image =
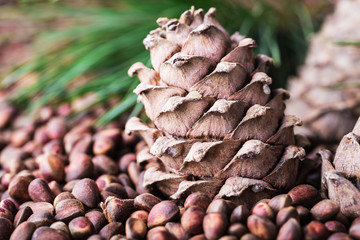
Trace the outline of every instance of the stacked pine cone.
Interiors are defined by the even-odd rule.
[[[254,57],[253,50],[256,45],[255,40],[242,36],[237,32],[230,36],[215,18],[216,9],[212,8],[205,14],[202,9],[191,8],[183,13],[179,19],[158,18],[157,22],[160,27],[150,32],[143,42],[150,53],[153,70],[140,63],[135,63],[129,70],[129,76],[137,75],[141,82],[134,91],[144,105],[147,116],[152,120],[154,127],[150,127],[137,118],[130,119],[126,127],[127,131],[139,133],[144,139],[149,147],[149,152],[156,156],[157,164],[147,169],[144,175],[144,185],[150,189],[157,190],[173,199],[183,199],[192,192],[200,191],[211,197],[229,199],[239,204],[251,205],[261,199],[270,197],[280,190],[288,189],[295,184],[299,161],[304,158],[305,152],[303,148],[296,145],[293,127],[302,123],[296,116],[284,116],[285,105],[283,101],[290,97],[288,92],[282,89],[271,91],[269,87],[272,80],[265,72],[272,59],[262,54]]]
[[[306,61],[300,72],[299,77],[289,82],[289,90],[292,97],[289,101],[286,111],[287,114],[296,114],[301,118],[304,123],[303,127],[298,129],[301,134],[319,142],[329,142],[338,143],[344,135],[350,132],[360,114],[360,46],[344,46],[336,42],[360,42],[360,16],[355,9],[360,9],[360,1],[354,0],[336,1],[335,12],[327,18],[320,32],[315,35],[311,40]]]

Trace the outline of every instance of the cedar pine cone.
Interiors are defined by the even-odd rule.
[[[302,128],[295,129],[295,132],[306,136],[313,140],[321,142],[339,142],[346,133],[350,132],[360,114],[360,46],[342,46],[335,42],[360,42],[360,14],[352,9],[360,9],[360,1],[356,0],[344,0],[342,1],[336,1],[335,13],[328,17],[324,23],[320,32],[315,35],[311,40],[305,65],[302,68],[298,78],[289,81],[289,90],[292,97],[287,104],[286,114],[297,114],[305,124]]]
[[[338,147],[333,162],[331,152],[327,150],[321,150],[320,155],[322,159],[322,185],[323,191],[327,193],[328,197],[338,203],[341,212],[346,216],[352,218],[360,217],[360,118],[359,118],[353,130],[343,137]]]
[[[211,197],[230,199],[238,203],[250,205],[260,199],[269,197],[279,190],[287,189],[295,184],[299,161],[303,159],[305,154],[304,149],[295,145],[294,126],[302,124],[300,120],[293,116],[284,116],[284,100],[290,97],[288,92],[280,88],[272,92],[269,87],[272,80],[265,72],[267,65],[273,61],[265,55],[253,56],[253,48],[257,46],[253,39],[243,37],[238,32],[230,36],[215,18],[216,9],[211,8],[205,15],[201,9],[196,10],[192,7],[181,15],[180,19],[159,18],[157,22],[160,27],[150,32],[144,41],[145,47],[150,51],[151,61],[154,70],[146,67],[141,63],[135,63],[129,70],[129,76],[137,75],[141,82],[134,91],[144,105],[146,113],[156,127],[152,128],[135,118],[128,119],[126,131],[139,133],[149,146],[151,153],[161,160],[159,166],[147,169],[144,175],[144,185],[148,188],[154,188],[173,199],[183,199],[192,192],[197,191],[205,192]]]

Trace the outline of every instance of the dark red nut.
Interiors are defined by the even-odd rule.
[[[149,230],[147,236],[147,240],[175,240],[175,237],[169,233],[165,227],[163,226],[158,226]]]
[[[202,233],[203,229],[202,228],[202,224],[204,216],[205,216],[205,212],[203,208],[196,206],[192,206],[187,209],[184,213],[181,218],[181,225],[185,231],[191,235],[194,235]]]
[[[24,166],[23,160],[29,155],[23,150],[19,148],[16,148],[11,145],[6,146],[1,152],[1,159],[2,169],[10,173],[15,174],[25,169],[25,164]],[[2,132],[2,136],[4,136],[3,134]]]
[[[135,199],[139,194],[139,193],[135,191],[132,187],[126,186],[124,187],[129,199]]]
[[[134,205],[136,209],[149,211],[153,208],[152,207],[161,202],[161,199],[157,198],[157,197],[150,193],[145,193],[138,195],[134,200]]]
[[[28,192],[31,199],[36,202],[46,202],[53,203],[54,199],[54,196],[48,185],[44,180],[40,179],[35,179],[29,184],[28,188]]]
[[[40,108],[38,114],[39,112],[39,117],[41,121],[47,121],[53,116],[54,112],[52,108],[50,107],[45,106]]]
[[[31,171],[38,169],[38,165],[34,158],[30,158],[32,157],[28,158],[23,161],[26,168],[27,169]],[[33,152],[33,155],[36,156],[37,148],[37,147],[34,142],[30,141],[31,142],[26,143],[23,148],[26,152]],[[32,148],[29,150],[25,150],[25,147]]]
[[[99,235],[101,234],[95,234],[91,235],[91,236],[86,239],[88,240],[103,240],[103,238]],[[110,239],[112,239],[111,237]]]
[[[142,220],[134,218],[128,218],[125,225],[125,229],[126,237],[130,239],[143,239],[145,236],[147,232],[147,227],[145,223]]]
[[[232,212],[230,218],[230,222],[233,223],[235,222],[246,223],[246,221],[248,217],[250,214],[250,212],[247,207],[243,205],[238,205]]]
[[[196,206],[200,207],[206,211],[208,207],[211,202],[211,198],[207,195],[203,193],[199,192],[193,192],[195,193],[191,193],[186,199],[184,205],[185,208],[188,208],[192,206]]]
[[[209,205],[206,211],[206,213],[221,213],[225,215],[229,215],[231,211],[231,210],[228,205],[226,201],[222,199],[214,199]]]
[[[95,228],[96,232],[98,232],[108,223],[103,213],[103,212],[96,210],[91,210],[85,214],[85,218],[86,217],[91,221]]]
[[[36,178],[40,179],[44,179],[43,178],[39,169],[36,169],[32,171],[32,175]]]
[[[105,174],[100,176],[99,176],[96,181],[96,183],[98,187],[99,191],[103,191],[105,188],[107,186],[112,183],[120,183],[120,180],[116,177],[111,175]]]
[[[0,218],[0,240],[7,240],[9,239],[11,235],[14,230],[14,227],[11,221],[5,218]]]
[[[115,194],[120,198],[124,199],[128,199],[128,196],[126,191],[124,187],[119,183],[110,183],[105,187],[103,191],[107,191]]]
[[[77,179],[69,181],[63,186],[63,190],[67,192],[71,192],[75,184],[79,181],[80,181],[80,179]]]
[[[27,206],[29,206],[32,210],[33,212],[40,211],[47,211],[52,214],[54,213],[54,208],[52,204],[47,202],[28,202],[21,204],[19,207],[19,209],[23,208]]]
[[[124,131],[122,131],[121,136],[122,136],[122,140],[121,141],[123,145],[128,147],[133,146],[136,144],[139,139],[138,138],[135,134],[128,134]]]
[[[84,206],[83,205],[79,200],[75,199],[66,199],[61,201],[56,205],[55,210],[56,215],[55,216],[55,220],[60,221],[62,221],[66,223],[77,217],[82,216],[85,214]]]
[[[226,233],[227,227],[227,219],[224,214],[217,212],[211,212],[206,214],[203,220],[203,228],[204,234],[207,239],[212,240],[218,239]]]
[[[176,237],[176,239],[181,240],[186,240],[190,238],[183,228],[180,223],[174,222],[168,222],[165,226],[165,227],[172,235]]]
[[[48,185],[51,191],[55,197],[61,193],[63,192],[62,186],[57,182],[53,180],[54,181],[49,182]]]
[[[222,236],[222,237],[218,239],[221,240],[237,240],[239,239],[235,236],[229,235],[224,235],[226,236]]]
[[[136,161],[136,154],[132,153],[128,153],[126,154],[125,154],[119,159],[118,164],[119,168],[121,172],[126,172],[130,163]]]
[[[103,138],[101,137],[107,138],[111,140],[116,144],[118,144],[121,142],[121,138],[122,132],[119,126],[112,126],[109,124],[106,129],[104,129],[96,133],[95,138]]]
[[[85,205],[90,208],[93,208],[97,206],[100,201],[100,193],[95,181],[91,179],[87,178],[85,178],[76,183],[72,191],[72,194]]]
[[[30,135],[28,131],[25,130],[27,129],[21,128],[19,129],[17,129],[12,132],[10,141],[12,145],[13,146],[18,148],[25,144],[26,142],[30,140]]]
[[[270,220],[274,218],[275,216],[274,212],[268,204],[264,202],[259,202],[254,206],[252,210],[252,214],[263,217],[270,219]]]
[[[2,128],[6,126],[10,121],[15,113],[15,108],[9,105],[8,105],[1,107],[0,112],[0,128]]]
[[[143,172],[140,172],[139,176],[139,180],[137,185],[135,185],[135,187],[136,191],[140,194],[144,193],[148,193],[149,191],[148,189],[144,187],[144,177],[145,171],[141,171]]]
[[[77,161],[79,157],[79,156],[88,154],[90,151],[92,144],[92,136],[88,133],[84,133],[86,134],[81,134],[79,139],[72,139],[73,141],[75,140],[74,146],[70,147],[66,145],[70,143],[65,143],[65,148],[71,148],[71,150],[69,156],[69,160],[70,162]]]
[[[148,216],[148,212],[144,210],[138,210],[134,212],[130,215],[130,218],[134,218],[139,219],[143,221],[145,222],[143,223],[147,223]]]
[[[228,234],[235,236],[238,238],[240,238],[247,233],[248,233],[247,227],[242,224],[237,222],[234,222],[236,223],[233,223],[229,226],[228,230]]]
[[[65,135],[66,131],[66,122],[65,118],[61,117],[53,117],[47,122],[46,127],[46,132],[50,139],[60,139]]]
[[[279,228],[280,227],[291,218],[293,218],[297,221],[300,222],[300,218],[298,213],[294,207],[290,206],[289,207],[281,208],[276,217],[276,224]]]
[[[355,239],[360,239],[360,217],[359,217],[355,219],[354,219],[349,229],[349,235]]]
[[[297,186],[290,190],[288,194],[291,198],[294,205],[302,205],[309,208],[313,206],[322,199],[321,198],[319,191],[314,187],[310,185],[304,184]]]
[[[113,175],[117,175],[118,173],[118,167],[115,161],[109,157],[105,155],[98,155],[94,157],[93,156],[92,161],[94,165],[95,172],[97,175],[106,174]]]
[[[327,229],[331,232],[333,233],[338,232],[342,232],[346,233],[347,231],[347,229],[345,225],[338,221],[332,220],[334,221],[329,221],[324,224]]]
[[[2,177],[1,178],[1,185],[5,187],[5,188],[9,188],[8,187],[12,179],[14,178],[15,174],[13,173],[4,173]]]
[[[334,220],[336,220],[340,222],[346,226],[347,227],[351,226],[350,225],[350,222],[348,218],[340,212],[335,216]]]
[[[63,146],[61,141],[57,139],[56,139],[48,142],[44,145],[42,151],[43,149],[44,154],[49,155],[60,155],[64,153],[64,151]]]
[[[134,189],[134,185],[127,174],[123,173],[122,173],[118,175],[118,182],[119,180],[121,184],[126,187],[130,187]]]
[[[14,216],[13,215],[8,209],[0,207],[0,217],[5,218],[11,221],[11,223],[14,219]]]
[[[70,240],[70,236],[65,232],[60,230],[55,229],[45,226],[36,229],[32,236],[32,240]]]
[[[274,211],[276,213],[281,209],[292,205],[292,201],[291,197],[287,194],[281,194],[274,197],[269,201],[269,205]]]
[[[240,240],[261,240],[260,238],[253,234],[249,233],[248,233],[244,235],[243,235]]]
[[[137,186],[139,182],[140,175],[140,171],[139,167],[136,162],[131,162],[128,167],[127,172],[128,170],[128,174],[131,180],[135,186]]]
[[[32,214],[32,215],[26,220],[35,224],[37,228],[43,226],[49,226],[54,222],[54,218],[52,214],[49,212],[45,210],[41,210],[43,211],[37,211]]]
[[[113,197],[108,197],[105,202],[105,203],[101,204],[101,207],[105,216],[109,223],[110,222],[125,222],[129,215],[135,210],[134,207],[134,201],[129,199],[121,199]]]
[[[207,240],[207,239],[204,234],[199,234],[197,235],[196,235],[190,238],[189,240]]]
[[[334,233],[327,239],[330,240],[353,240],[353,238],[351,238],[348,234],[344,233]]]
[[[340,209],[337,203],[329,199],[325,199],[321,201],[314,205],[310,211],[314,219],[318,221],[324,222],[331,219],[336,216]]]
[[[69,182],[69,181],[77,179],[90,178],[94,176],[94,166],[90,156],[86,154],[82,153],[79,153],[74,155],[73,159],[70,163],[65,170],[66,174],[66,181]]]
[[[59,155],[51,154],[44,154],[37,157],[37,162],[39,163],[39,167],[41,174],[46,181],[50,181],[55,180],[53,181],[61,182],[64,180],[65,174],[64,170],[65,168],[64,160],[60,158],[60,156]]]
[[[9,198],[1,200],[0,205],[0,207],[4,208],[8,210],[13,214],[16,214],[17,209],[16,206],[13,201]]]
[[[280,227],[277,239],[286,240],[300,240],[302,235],[302,232],[301,227],[299,223],[296,219],[292,218],[290,218]]]
[[[309,209],[302,206],[296,206],[296,210],[298,213],[300,220],[301,225],[304,225],[311,221],[311,214]]]
[[[45,126],[40,126],[42,127],[37,128],[34,133],[34,142],[38,144],[44,144],[49,141],[49,136],[47,135],[46,128]]]
[[[60,230],[65,232],[69,234],[70,234],[70,232],[67,225],[63,222],[61,221],[57,221],[50,225],[51,228]]]
[[[253,234],[262,239],[273,239],[276,237],[277,231],[275,224],[268,219],[266,218],[255,215],[252,215],[248,217],[247,224],[249,231]]]
[[[56,209],[57,204],[63,200],[70,199],[77,199],[69,192],[63,192],[61,193],[55,197],[53,204]]]
[[[304,229],[304,235],[305,239],[320,239],[318,240],[324,239],[328,239],[326,238],[330,235],[329,232],[322,222],[315,221],[311,221]]]
[[[71,234],[72,238],[76,240],[79,239],[86,239],[90,236],[95,233],[95,229],[92,223],[85,217],[77,217],[70,221],[68,226]]]
[[[20,224],[28,219],[33,213],[32,209],[29,207],[27,206],[21,209],[19,209],[19,210],[15,216],[14,220],[14,224],[16,228],[19,224]]]
[[[63,104],[60,104],[56,111],[59,116],[63,116],[65,117],[70,115],[72,110],[70,104],[66,103],[61,103]]]
[[[103,190],[103,191],[100,192],[100,194],[102,202],[105,202],[108,197],[111,197],[120,198],[119,196],[114,193]]]
[[[31,239],[31,237],[33,234],[36,228],[35,224],[31,222],[27,221],[25,221],[15,228],[15,229],[11,235],[10,240],[28,239]]]
[[[9,196],[14,199],[20,202],[23,202],[31,200],[31,199],[28,192],[28,187],[32,180],[30,177],[24,176],[17,176],[19,177],[14,177],[11,181],[8,188]]]
[[[118,222],[111,222],[104,226],[99,232],[100,236],[104,239],[109,239],[113,236],[119,234],[124,234],[124,227],[122,223]]]
[[[150,211],[148,216],[148,220],[147,224],[149,228],[150,228],[158,226],[165,226],[165,223],[179,220],[180,216],[180,212],[179,208],[174,202],[170,201],[163,201],[159,203],[153,206],[153,207]]]
[[[111,153],[114,148],[114,144],[115,145],[111,138],[104,137],[99,137],[95,138],[93,146],[93,153],[96,155],[102,155]],[[116,167],[115,169],[117,169],[117,164]]]

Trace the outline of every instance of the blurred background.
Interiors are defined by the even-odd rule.
[[[99,124],[107,124],[122,114],[138,115],[143,110],[132,91],[138,85],[138,80],[127,76],[127,71],[133,62],[140,61],[150,66],[149,55],[142,44],[143,39],[151,29],[156,28],[156,19],[163,16],[178,18],[180,14],[193,5],[197,8],[217,7],[217,18],[231,34],[236,31],[255,39],[259,45],[255,53],[267,54],[274,59],[274,66],[270,71],[273,81],[272,87],[286,87],[287,79],[296,74],[297,70],[304,62],[310,38],[320,27],[326,15],[332,11],[334,2],[325,0],[225,0],[221,1],[205,0],[190,1],[182,0],[135,0],[89,1],[70,1],[0,0],[0,103],[9,102],[21,109],[34,113],[42,106],[51,104],[55,106],[68,103],[75,112],[81,113],[95,107],[99,110]]]

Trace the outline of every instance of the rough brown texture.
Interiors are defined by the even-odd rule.
[[[205,15],[202,9],[191,8],[178,19],[159,18],[157,22],[160,27],[150,32],[144,41],[145,47],[150,51],[151,61],[154,69],[149,69],[141,63],[135,63],[129,70],[129,76],[137,75],[141,82],[134,91],[144,105],[146,113],[156,126],[151,127],[143,123],[137,118],[130,119],[126,126],[127,132],[135,132],[141,135],[150,148],[149,152],[153,155],[154,167],[147,169],[144,175],[144,186],[150,189],[156,189],[173,199],[183,199],[192,192],[199,191],[205,193],[209,196],[230,199],[238,203],[250,205],[263,198],[269,197],[279,189],[288,189],[295,184],[299,161],[303,159],[305,154],[304,149],[296,145],[293,128],[302,122],[294,116],[284,116],[284,102],[289,96],[288,92],[282,89],[278,89],[272,92],[269,87],[272,80],[265,72],[266,66],[273,61],[268,57],[263,55],[254,56],[253,49],[256,45],[255,41],[235,33],[231,37],[215,18],[216,10],[212,7]],[[154,162],[158,157],[161,162]]]
[[[360,39],[360,29],[359,31],[360,18],[358,12],[351,10],[360,8],[360,1],[345,0],[336,2],[335,12],[330,16],[326,20],[322,27],[321,31],[314,36],[311,41],[305,65],[300,70],[299,77],[290,81],[288,87],[292,97],[287,105],[286,114],[296,114],[304,121],[304,127],[298,129],[300,133],[321,141],[327,141],[338,142],[342,136],[350,131],[360,113],[360,86],[359,82],[360,74],[359,66],[360,62],[360,48],[356,46],[343,46],[333,42],[358,42]]]
[[[352,132],[345,135],[338,146],[333,162],[331,152],[327,150],[320,151],[320,155],[322,158],[322,175],[323,183],[322,187],[330,199],[337,203],[341,213],[348,217],[354,218],[360,216],[360,194],[359,183],[360,173],[359,171],[360,167],[359,163],[360,155],[360,134],[359,130],[360,126],[360,118],[359,118]]]

